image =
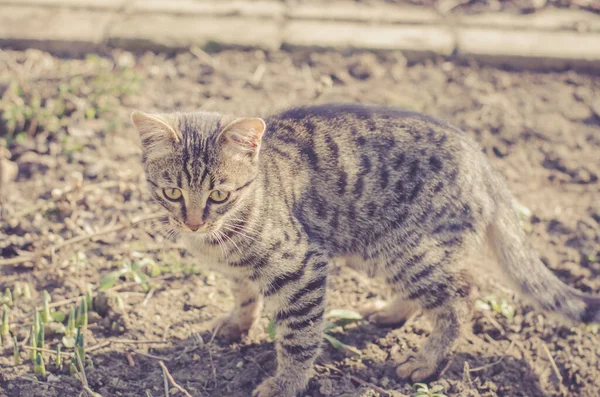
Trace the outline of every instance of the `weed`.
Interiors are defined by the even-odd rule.
[[[96,73],[92,75],[77,75],[67,79],[61,79],[61,83],[54,83],[49,78],[48,83],[55,84],[52,90],[48,90],[48,84],[38,84],[28,81],[15,79],[0,97],[0,115],[5,127],[7,143],[27,139],[40,131],[48,131],[53,133],[66,128],[69,120],[78,119],[109,118],[121,104],[122,98],[129,96],[137,90],[141,80],[138,74],[129,69],[115,69],[110,61],[102,58],[98,61],[91,58],[87,61],[93,64]],[[109,127],[114,130],[118,130],[118,126],[113,122]],[[69,151],[78,150],[76,146],[65,149]]]
[[[437,385],[430,387],[424,383],[417,383],[412,386],[415,390],[414,397],[447,397],[443,393],[444,389],[442,385]]]
[[[483,300],[481,299],[476,300],[475,305],[478,309],[483,310],[490,310],[501,315],[510,321],[514,316],[515,312],[514,308],[506,299],[502,298],[498,299],[495,296],[491,295],[484,298]]]
[[[141,285],[146,291],[150,291],[150,286],[148,282],[149,276],[142,271],[146,263],[140,263],[136,262],[134,263],[124,262],[119,270],[109,273],[100,280],[100,289],[105,290],[114,287],[119,279],[123,279],[133,281]]]

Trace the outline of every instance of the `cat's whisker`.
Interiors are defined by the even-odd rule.
[[[257,234],[257,235],[261,233],[262,232],[246,224],[244,225],[237,223],[233,223],[225,222],[226,225],[237,230],[249,232],[253,234]],[[232,220],[227,220],[230,221]]]
[[[243,237],[251,240],[255,242],[260,242],[259,240],[255,238],[237,230],[233,229],[230,228],[225,225],[223,225],[223,228],[235,234],[237,234]]]
[[[215,239],[217,242],[222,252],[223,256],[223,258],[226,258],[226,253],[225,249],[223,245],[223,241],[221,237],[215,232],[217,231],[213,231],[212,233],[211,231],[211,237]]]
[[[244,255],[243,254],[242,250],[239,247],[235,242],[235,241],[228,236],[224,233],[220,231],[217,231],[220,235],[230,241],[236,248],[239,251],[240,255]]]

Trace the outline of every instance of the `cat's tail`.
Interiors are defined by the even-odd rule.
[[[496,252],[502,268],[513,284],[514,288],[542,309],[562,315],[570,319],[587,323],[600,321],[600,297],[583,293],[565,284],[552,273],[543,263],[536,254],[528,242],[524,233],[513,205],[512,198],[508,192],[504,191],[496,201],[497,205],[493,220],[488,231],[490,240]]]

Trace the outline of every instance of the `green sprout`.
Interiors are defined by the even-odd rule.
[[[8,306],[12,306],[13,304],[13,295],[11,290],[7,287],[5,290],[4,297],[4,303],[8,305]]]
[[[32,297],[31,290],[29,284],[30,283],[25,283],[23,287],[23,296],[26,300],[30,300]]]
[[[41,313],[41,317],[42,323],[46,324],[47,323],[52,322],[52,317],[50,313],[50,311],[49,304],[51,300],[50,296],[48,292],[44,290],[43,295],[43,309]]]
[[[37,346],[39,349],[43,349],[45,345],[45,330],[44,326],[41,326],[37,335]]]
[[[56,349],[56,355],[55,364],[57,368],[62,369],[62,361],[61,350],[61,346],[59,343]]]
[[[41,353],[42,352],[38,352],[36,355],[34,369],[34,373],[43,375],[44,377],[46,374],[45,364]]]
[[[20,353],[18,344],[16,336],[14,337],[13,338],[13,362],[15,366],[20,365]]]
[[[73,348],[75,345],[75,330],[78,319],[77,316],[79,312],[78,308],[72,306],[69,316],[67,326],[65,330],[65,334],[62,339],[62,342],[66,348]]]
[[[14,298],[17,298],[22,296],[23,294],[23,290],[20,282],[16,282],[13,289],[13,294]]]
[[[30,350],[30,359],[34,362],[35,362],[36,356],[37,340],[35,328],[36,327],[32,326],[30,332],[29,344]]]
[[[85,359],[85,348],[84,337],[83,333],[79,327],[77,331],[76,343],[77,349],[76,347],[76,352],[82,360],[83,362]]]
[[[2,318],[2,322],[0,328],[0,337],[5,338],[10,338],[10,329],[9,314],[7,306],[3,306]]]
[[[430,388],[427,384],[423,383],[417,383],[412,386],[416,389],[413,395],[415,397],[447,397],[443,394],[444,388],[440,385],[436,385]]]
[[[34,313],[33,326],[35,327],[35,331],[36,335],[39,333],[39,329],[44,326],[42,325],[40,317],[39,312],[35,311]]]
[[[87,301],[85,297],[83,297],[81,303],[79,307],[79,322],[77,325],[83,329],[87,329],[88,323],[88,316]]]
[[[93,310],[93,293],[92,289],[90,285],[88,285],[88,286],[85,298],[87,303],[87,306],[88,310]]]

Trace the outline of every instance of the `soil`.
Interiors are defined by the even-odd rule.
[[[583,291],[600,293],[600,77],[569,72],[553,73],[515,72],[436,61],[408,65],[401,54],[228,51],[210,55],[196,50],[171,57],[149,53],[136,55],[116,50],[106,57],[64,60],[36,50],[0,52],[0,133],[6,141],[0,231],[0,292],[18,282],[31,284],[33,298],[16,297],[11,316],[11,329],[22,342],[32,322],[32,305],[40,305],[42,291],[47,290],[60,311],[67,312],[74,303],[60,304],[63,299],[81,297],[89,286],[97,293],[101,278],[129,263],[140,265],[151,277],[149,291],[141,283],[119,280],[102,293],[109,297],[109,312],[95,301],[94,308],[106,317],[91,313],[85,339],[90,361],[85,371],[90,388],[103,396],[165,396],[161,358],[177,383],[193,396],[249,396],[252,389],[275,369],[274,350],[267,331],[269,320],[266,315],[243,341],[231,344],[217,338],[212,341],[208,323],[233,306],[226,282],[219,274],[203,272],[179,245],[166,241],[150,222],[127,227],[129,220],[152,213],[158,209],[151,203],[141,165],[136,133],[129,122],[130,110],[163,111],[203,109],[257,116],[292,104],[344,101],[380,103],[421,111],[450,120],[479,142],[521,203],[533,213],[525,226],[544,263],[567,283]],[[473,329],[447,372],[433,384],[442,386],[447,396],[597,396],[600,389],[600,338],[595,327],[567,324],[528,306],[492,280],[484,280],[475,295],[485,301],[493,294],[515,309],[514,317],[476,307]],[[367,382],[394,396],[413,395],[413,386],[394,377],[394,360],[422,343],[431,328],[420,315],[400,328],[374,326],[363,321],[333,329],[332,336],[359,351],[359,355],[327,345],[305,396],[379,396]],[[0,396],[21,397],[79,396],[83,389],[80,380],[69,374],[68,366],[56,368],[52,354],[46,354],[48,376],[35,375],[26,351],[21,348],[21,364],[14,366],[11,347],[0,355]],[[350,269],[334,267],[329,308],[356,309],[370,299],[386,297],[381,285]],[[118,231],[74,242],[68,239],[122,226]],[[52,350],[60,343],[60,336],[47,335],[45,345]],[[18,264],[5,263],[33,252],[42,255]],[[18,167],[14,180],[5,169]],[[122,341],[160,341],[152,345]]]

